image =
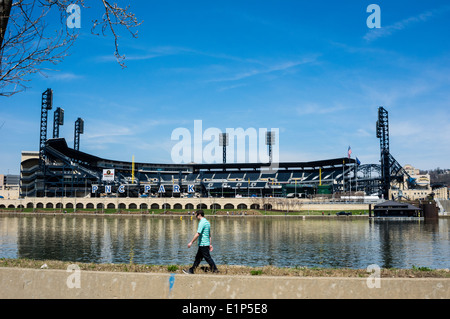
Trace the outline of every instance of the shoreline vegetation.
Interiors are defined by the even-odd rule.
[[[364,269],[338,268],[304,267],[280,267],[270,266],[256,267],[232,265],[218,265],[219,271],[218,275],[209,271],[209,267],[204,266],[200,266],[195,274],[207,274],[213,276],[219,275],[238,276],[277,276],[300,277],[341,277],[366,278],[370,277],[373,273]],[[83,271],[123,272],[138,273],[153,273],[182,274],[182,269],[188,268],[188,265],[156,265],[136,264],[131,261],[127,264],[107,264],[87,263],[52,260],[38,260],[22,258],[13,259],[9,258],[0,258],[0,267],[31,269],[46,269],[67,270],[69,266],[75,264]],[[380,272],[381,278],[450,278],[450,269],[432,269],[427,267],[413,266],[409,269],[382,268]]]
[[[195,215],[196,209],[189,210],[185,209],[173,209],[169,210],[159,209],[146,209],[148,210],[138,209],[76,209],[72,208],[68,209],[54,208],[23,208],[21,209],[5,208],[0,209],[0,213],[14,213],[18,214],[23,213],[46,214],[80,215],[82,214],[87,215],[146,215],[169,216],[190,216]],[[343,210],[313,210],[291,211],[268,210],[246,209],[219,209],[215,210],[211,209],[202,209],[206,215],[213,216],[336,216],[336,213]],[[369,216],[368,210],[346,210],[346,212],[352,213],[352,216]],[[339,216],[343,218],[347,216]]]
[[[81,209],[39,208],[35,209],[29,208],[16,209],[12,208],[1,208],[0,215],[45,215],[84,216],[95,216],[99,217],[116,216],[132,216],[169,217],[185,217],[189,218],[193,216],[198,209],[187,210],[185,209],[174,209],[170,210],[158,209],[151,209],[147,210],[137,209]],[[207,216],[212,217],[278,217],[327,218],[334,217],[342,220],[356,218],[369,219],[369,210],[345,210],[346,213],[352,213],[348,216],[342,215],[337,217],[337,213],[343,210],[313,210],[291,211],[270,210],[242,209],[222,209],[218,210],[206,209],[202,209]],[[449,214],[445,215],[439,215],[439,218],[450,218]]]

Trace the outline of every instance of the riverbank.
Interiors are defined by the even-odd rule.
[[[124,215],[161,216],[190,216],[194,215],[196,210],[165,210],[161,209],[147,210],[117,209],[106,209],[102,210],[90,209],[44,209],[46,208],[36,209],[25,208],[23,209],[0,209],[0,214],[40,214],[63,215],[73,215],[116,216]],[[250,209],[228,210],[223,209],[221,210],[203,209],[205,215],[212,216],[295,216],[336,216],[336,213],[342,210],[323,211],[325,210],[292,211],[269,211]],[[364,210],[345,210],[355,216],[369,217],[368,211]]]
[[[83,216],[112,217],[116,216],[145,217],[190,218],[194,218],[196,211],[163,211],[163,210],[147,212],[143,211],[127,210],[100,211],[92,210],[87,210],[65,211],[50,209],[40,209],[36,210],[0,210],[0,215],[19,216],[36,216],[40,215],[63,216]],[[278,211],[272,211],[263,213],[256,211],[220,211],[204,210],[206,216],[211,217],[282,217],[310,219],[311,218],[336,218],[344,220],[347,219],[369,219],[369,214],[365,211],[356,210],[356,211],[346,210],[352,214],[348,216],[343,215],[339,216],[335,215],[340,211],[306,211],[285,213]],[[439,218],[450,218],[450,215],[439,215]]]
[[[131,262],[126,264],[109,264],[83,263],[66,261],[48,260],[37,260],[20,258],[18,259],[0,258],[0,268],[44,269],[63,270],[67,270],[70,265],[76,264],[81,271],[119,272],[138,273],[182,274],[182,269],[190,268],[190,265],[154,265],[136,264]],[[255,267],[232,265],[219,265],[219,274],[210,273],[207,268],[203,266],[198,269],[197,274],[204,274],[212,276],[222,275],[233,276],[277,276],[300,277],[335,277],[358,278],[367,278],[373,274],[365,269],[337,268],[323,268],[293,267],[295,268],[269,266],[259,267]],[[414,266],[410,269],[384,268],[380,269],[380,278],[446,278],[450,279],[450,269],[431,269],[427,267]]]

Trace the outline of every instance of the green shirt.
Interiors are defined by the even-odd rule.
[[[210,246],[210,224],[208,220],[205,219],[207,218],[202,218],[199,223],[198,227],[197,232],[200,236],[198,238],[198,245],[201,246]]]

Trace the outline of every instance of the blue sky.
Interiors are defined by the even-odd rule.
[[[409,164],[421,169],[450,168],[450,4],[446,1],[229,1],[223,1],[133,1],[130,8],[142,22],[136,40],[123,31],[119,40],[121,53],[126,55],[127,68],[123,69],[115,62],[112,36],[95,36],[90,33],[92,18],[99,16],[98,6],[82,9],[80,37],[70,51],[71,55],[47,72],[45,77],[39,74],[32,76],[27,91],[8,98],[0,97],[0,174],[20,172],[20,151],[38,151],[41,93],[50,87],[54,92],[54,109],[59,106],[65,109],[65,123],[60,133],[72,148],[74,123],[79,116],[85,120],[85,134],[81,136],[80,150],[105,158],[130,161],[134,154],[136,162],[171,162],[171,150],[176,142],[170,139],[175,128],[184,127],[194,132],[194,120],[202,120],[204,128],[278,128],[280,161],[307,161],[346,156],[348,145],[362,163],[379,163],[379,142],[374,132],[378,106],[383,105],[389,112],[391,152],[402,165]],[[373,2],[381,7],[381,29],[368,29],[366,7]]]

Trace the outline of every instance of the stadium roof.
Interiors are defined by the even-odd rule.
[[[221,170],[225,171],[236,170],[269,170],[273,168],[284,170],[288,170],[305,169],[310,170],[342,167],[343,164],[355,164],[356,160],[346,157],[333,159],[303,162],[284,162],[273,164],[271,168],[271,163],[217,163],[205,164],[191,163],[187,164],[161,163],[134,163],[138,166],[161,166],[181,169],[192,168],[194,172],[205,171],[216,171]],[[131,168],[131,162],[104,159],[96,156],[69,148],[65,139],[64,138],[48,139],[46,146],[51,154],[63,156],[89,164],[93,166],[103,166],[106,162],[111,164],[130,165]]]

